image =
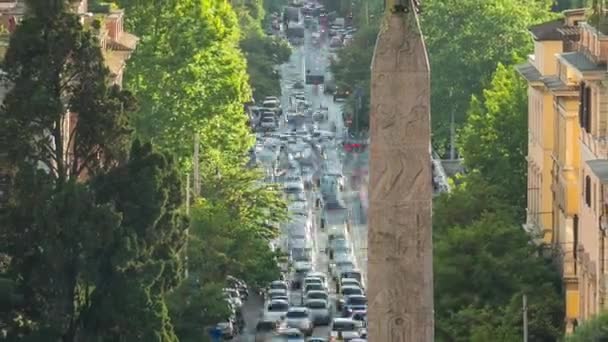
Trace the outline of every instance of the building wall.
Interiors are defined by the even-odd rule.
[[[551,173],[552,165],[551,153],[553,146],[553,124],[552,96],[544,89],[539,87],[529,87],[528,92],[529,99],[528,104],[528,158],[527,223],[535,225],[541,234],[544,242],[549,243],[552,238],[552,215]]]
[[[555,55],[562,52],[563,48],[563,43],[560,41],[535,41],[534,44],[535,65],[539,72],[543,75],[553,75],[557,74],[557,66],[555,60]]]

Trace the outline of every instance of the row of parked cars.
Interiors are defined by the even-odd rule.
[[[231,312],[230,316],[225,322],[220,322],[216,325],[216,329],[220,330],[224,339],[231,339],[241,332],[244,327],[244,322],[242,312],[243,303],[249,298],[249,290],[247,284],[242,280],[232,276],[228,276],[226,280],[227,287],[223,289],[224,298]]]

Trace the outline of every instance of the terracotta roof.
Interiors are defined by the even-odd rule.
[[[140,38],[132,34],[125,32],[123,32],[117,40],[113,40],[108,42],[108,47],[114,50],[125,51],[134,51]]]
[[[130,52],[118,51],[104,51],[103,55],[105,63],[108,68],[113,75],[119,75],[121,70],[124,68],[126,61],[130,56]]]
[[[540,41],[561,40],[562,36],[558,29],[564,26],[563,19],[557,19],[552,21],[543,23],[536,25],[530,27],[529,30],[532,34],[534,39]]]
[[[529,82],[538,82],[540,81],[542,76],[540,72],[536,69],[536,67],[529,62],[525,62],[527,63],[520,64],[515,66],[516,70]]]

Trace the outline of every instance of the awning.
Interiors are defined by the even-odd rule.
[[[608,184],[608,159],[596,159],[598,160],[593,160],[587,161],[587,164],[596,177],[599,179],[602,184]]]

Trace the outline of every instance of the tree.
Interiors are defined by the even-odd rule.
[[[8,255],[9,263],[6,272],[14,294],[11,307],[7,307],[11,338],[29,340],[51,339],[75,340],[82,329],[82,312],[88,306],[93,284],[98,280],[99,256],[113,243],[112,233],[120,223],[120,217],[111,205],[97,202],[93,191],[85,184],[77,181],[101,174],[126,159],[130,134],[126,118],[133,103],[129,93],[107,85],[108,75],[95,33],[83,30],[77,15],[71,13],[66,1],[27,1],[29,12],[13,34],[3,64],[4,78],[9,90],[0,110],[0,131],[9,143],[1,148],[8,153],[9,162],[17,167],[10,200],[2,214],[2,251]],[[68,120],[72,123],[69,130],[65,128]],[[68,113],[78,118],[70,120]]]
[[[262,28],[262,24],[264,20],[264,11],[261,0],[249,2],[243,5],[235,5],[235,11],[239,18],[240,26],[242,37],[239,45],[244,54],[247,61],[247,68],[249,76],[250,87],[253,91],[253,95],[254,99],[262,100],[267,96],[277,96],[281,93],[280,82],[280,76],[275,67],[288,61],[291,54],[291,48],[286,40],[282,38],[274,36],[270,37],[265,34]]]
[[[537,249],[529,243],[529,238],[523,230],[515,226],[506,218],[499,214],[484,214],[481,218],[466,226],[455,226],[434,239],[434,253],[436,329],[438,341],[487,341],[488,336],[499,337],[499,341],[516,341],[521,335],[521,295],[527,293],[529,305],[529,330],[531,341],[553,341],[561,336],[563,320],[563,302],[561,292],[561,280],[558,273],[550,266],[549,261],[539,257]]]
[[[603,341],[608,338],[608,313],[603,312],[586,321],[578,327],[572,335],[567,337],[566,340],[568,342],[580,342]]]
[[[512,223],[517,225],[516,211],[521,209],[513,207],[505,202],[503,189],[498,185],[489,183],[478,171],[474,170],[466,175],[460,175],[455,178],[450,192],[442,194],[434,200],[433,230],[436,234],[441,235],[447,230],[456,226],[467,226],[478,220],[485,214],[500,214],[504,218],[512,218]]]
[[[465,124],[459,134],[460,152],[464,159],[465,166],[470,170],[479,170],[481,175],[488,183],[493,184],[500,188],[508,204],[518,208],[525,208],[526,191],[527,163],[525,159],[527,152],[527,85],[513,68],[509,68],[499,64],[488,88],[484,90],[481,99],[473,96]],[[517,217],[523,217],[521,211]]]
[[[225,299],[223,291],[224,284],[211,282],[200,284],[191,278],[182,283],[179,287],[168,296],[167,302],[171,314],[171,318],[175,325],[175,330],[180,342],[198,342],[205,338],[208,334],[207,328],[212,326],[218,322],[225,321],[230,317],[231,313],[228,303]]]
[[[111,160],[123,160],[128,150],[130,134],[126,119],[129,110],[133,109],[133,101],[128,93],[106,84],[108,73],[97,41],[92,32],[83,30],[78,16],[67,11],[65,1],[55,1],[29,0],[28,5],[31,9],[31,14],[24,18],[11,37],[9,47],[4,60],[5,82],[11,86],[0,111],[0,132],[10,144],[3,147],[15,165],[25,161],[33,165],[43,165],[60,184],[71,178],[77,178],[85,173],[94,174],[111,166]],[[69,113],[76,113],[78,119],[71,130],[64,129]],[[67,154],[66,146],[71,150]]]
[[[140,137],[152,140],[155,145],[176,154],[182,166],[189,165],[194,138],[216,116],[244,116],[242,104],[251,100],[245,61],[238,48],[239,38],[238,22],[229,2],[207,0],[203,1],[175,0],[157,3],[125,0],[121,2],[130,13],[132,30],[141,37],[141,43],[132,57],[126,77],[126,83],[143,104],[133,117],[136,134]]]
[[[556,16],[550,12],[551,0],[528,1],[519,0],[430,0],[424,2],[421,26],[424,32],[431,65],[432,99],[432,114],[435,143],[441,145],[447,142],[450,115],[454,113],[457,123],[463,122],[470,102],[471,96],[481,94],[482,89],[488,84],[498,64],[510,65],[526,56],[531,50],[531,38],[527,29],[531,25],[544,22]]]
[[[187,236],[187,222],[181,211],[183,199],[179,174],[171,157],[154,151],[151,144],[135,141],[127,163],[96,179],[93,185],[100,203],[112,203],[122,218],[121,230],[116,231],[114,249],[102,256],[101,275],[103,280],[96,284],[95,292],[91,295],[91,307],[86,314],[85,325],[94,335],[117,341],[176,341],[163,297],[180,284],[184,273],[183,257]],[[137,317],[137,319],[125,319],[125,317]]]
[[[336,80],[336,86],[345,89],[349,89],[353,94],[355,89],[362,89],[361,108],[358,109],[357,118],[358,122],[352,124],[362,130],[369,128],[370,78],[371,78],[370,67],[373,55],[376,40],[378,33],[378,27],[374,25],[362,27],[355,35],[353,42],[348,46],[338,51],[336,61],[332,62],[330,68]],[[352,95],[347,102],[346,111],[354,113],[356,99]]]

